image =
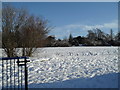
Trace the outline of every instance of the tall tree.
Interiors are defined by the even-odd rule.
[[[71,33],[69,36],[69,42],[72,46],[73,41],[73,37]]]
[[[17,22],[18,17],[21,17],[19,12],[13,7],[8,5],[3,6],[5,5],[3,5],[2,16],[2,46],[6,53],[8,57],[11,57],[16,56],[16,52],[17,44],[15,41],[16,41],[16,35],[15,37],[16,28],[15,28],[18,24],[18,20]]]
[[[111,28],[110,33],[110,38],[112,42],[113,39],[113,30]]]
[[[17,56],[17,52],[16,52],[18,47],[21,47],[23,52],[22,53],[23,56],[31,56],[32,54],[37,48],[42,46],[43,45],[43,41],[48,33],[50,29],[50,27],[48,27],[47,22],[47,21],[41,18],[29,15],[26,10],[21,9],[17,9],[9,5],[3,5],[2,22],[2,44],[3,48],[5,51],[8,57],[12,57]]]

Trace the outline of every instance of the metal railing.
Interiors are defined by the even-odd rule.
[[[15,88],[19,89],[23,89],[28,90],[28,73],[27,66],[27,62],[30,62],[30,60],[28,60],[28,57],[3,57],[5,58],[0,58],[0,61],[3,61],[1,62],[2,64],[2,89],[6,89],[10,88],[17,89]]]

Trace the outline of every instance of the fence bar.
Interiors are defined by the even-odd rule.
[[[28,83],[27,79],[28,79],[27,66],[26,67],[27,63],[26,65],[27,61],[25,57],[25,89],[28,90]]]
[[[10,58],[6,57],[2,57],[4,58],[0,58],[0,60],[8,60],[21,59],[26,59],[24,58],[28,59],[28,57],[8,57]]]
[[[12,68],[11,64],[12,64],[10,59],[10,88],[12,88],[12,80],[11,73],[12,75],[11,68]]]
[[[3,83],[4,79],[4,61],[2,59],[2,87],[4,90],[4,81]]]
[[[18,90],[19,90],[19,66],[18,68]],[[19,63],[19,58],[17,59],[18,61]]]
[[[7,83],[6,88],[8,88],[8,60],[6,60],[6,80],[7,82],[6,85]]]
[[[14,90],[15,88],[15,58],[14,60]]]
[[[22,90],[22,65],[21,67],[21,90]]]

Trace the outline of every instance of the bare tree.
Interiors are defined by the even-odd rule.
[[[8,57],[11,57],[16,56],[16,51],[15,53],[17,45],[15,41],[15,27],[16,15],[15,11],[16,13],[16,9],[8,5],[4,7],[3,6],[2,19],[2,46],[6,53]]]
[[[44,45],[44,41],[48,33],[49,29],[49,27],[47,27],[47,21],[45,21],[37,17],[36,19],[34,16],[30,16],[27,20],[25,25],[24,25],[20,31],[20,36],[21,36],[20,40],[21,42],[21,46],[23,49],[23,56],[30,56],[33,55],[31,54],[35,52],[38,47],[42,47]]]
[[[45,21],[44,19],[29,15],[26,10],[22,9],[17,9],[9,5],[3,5],[2,22],[2,46],[6,53],[8,57],[11,57],[18,56],[17,53],[17,48],[20,47],[22,48],[22,55],[25,56],[31,56],[32,54],[37,48],[42,46],[43,44],[44,39],[46,35],[47,35],[50,28],[48,27],[46,19]]]
[[[88,30],[88,32],[87,37],[91,40],[95,40],[96,38],[96,32],[95,34],[94,30]]]
[[[119,30],[115,37],[115,40],[119,42],[120,42],[120,32]]]

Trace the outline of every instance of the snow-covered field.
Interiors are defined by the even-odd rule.
[[[46,48],[40,49],[35,53],[34,57],[30,57],[31,61],[32,62],[28,63],[29,75],[29,87],[32,88],[117,88],[118,86],[118,47],[54,47],[50,48]],[[0,77],[1,79],[1,75]]]

